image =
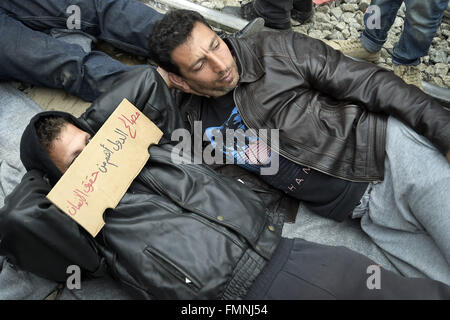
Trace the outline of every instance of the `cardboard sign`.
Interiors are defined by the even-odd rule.
[[[76,159],[49,193],[47,198],[95,237],[105,224],[102,217],[104,212],[107,208],[115,208],[133,181],[142,169],[149,158],[148,147],[152,144],[157,144],[163,135],[160,129],[126,99],[124,99]]]

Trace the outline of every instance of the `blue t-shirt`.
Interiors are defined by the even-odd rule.
[[[368,183],[351,182],[324,174],[308,167],[300,165],[278,155],[279,169],[274,175],[260,175],[261,179],[270,185],[297,199],[302,200],[309,209],[320,215],[340,221],[349,215],[358,204],[367,187]],[[270,167],[271,156],[275,156],[269,148],[256,137],[249,135],[245,135],[247,129],[233,100],[232,92],[224,96],[217,98],[203,99],[201,117],[204,136],[208,138],[213,147],[217,147],[217,137],[221,136],[224,148],[216,149],[216,152],[222,152],[227,163],[234,163],[256,174],[260,174],[261,168]],[[227,129],[232,129],[242,134],[235,134],[233,143],[227,146],[226,142],[227,136]]]

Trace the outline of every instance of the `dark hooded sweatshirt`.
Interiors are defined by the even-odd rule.
[[[61,178],[62,174],[50,159],[41,145],[38,138],[36,130],[36,123],[42,118],[50,116],[57,116],[65,119],[82,130],[87,132],[92,135],[94,134],[84,123],[69,113],[57,111],[49,111],[47,112],[43,112],[38,114],[31,119],[22,136],[20,147],[20,157],[23,164],[27,171],[35,169],[45,173],[51,184],[54,185]]]
[[[50,116],[59,116],[64,118],[81,129],[91,134],[94,133],[75,117],[68,113],[56,111],[41,112],[33,117],[23,133],[20,146],[20,155],[22,163],[28,171],[22,180],[28,180],[26,184],[19,184],[9,197],[8,203],[15,203],[14,210],[3,209],[9,214],[8,219],[0,219],[0,228],[2,232],[2,237],[0,243],[0,252],[8,257],[13,264],[20,266],[25,266],[30,271],[43,277],[62,282],[66,281],[67,277],[66,271],[68,266],[76,263],[83,270],[88,272],[82,274],[102,275],[105,270],[105,265],[97,251],[93,238],[88,236],[87,232],[68,216],[62,213],[45,197],[62,174],[50,159],[41,145],[36,132],[36,122],[43,117]],[[34,191],[26,190],[25,185]],[[30,215],[34,219],[26,219]],[[73,246],[73,250],[67,249]],[[43,233],[47,237],[42,237]],[[19,223],[10,223],[14,221]]]

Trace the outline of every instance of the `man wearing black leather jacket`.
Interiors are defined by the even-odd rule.
[[[445,299],[450,297],[450,287],[440,282],[427,279],[405,278],[383,269],[367,258],[345,248],[319,245],[299,239],[284,239],[280,237],[283,220],[280,214],[266,209],[260,197],[247,186],[235,180],[216,173],[203,165],[189,164],[175,164],[171,159],[172,143],[166,138],[182,124],[182,120],[163,80],[152,67],[128,72],[109,93],[101,97],[78,119],[67,113],[54,111],[44,112],[35,116],[25,130],[21,142],[21,159],[28,172],[19,185],[5,201],[5,206],[0,212],[0,252],[20,267],[56,281],[65,281],[67,265],[80,265],[86,277],[99,276],[108,271],[138,297],[164,299],[375,299],[419,298]],[[105,227],[95,239],[90,236],[68,216],[57,209],[45,196],[73,161],[69,155],[78,154],[113,111],[118,101],[124,97],[131,101],[163,130],[165,137],[160,144],[149,147],[150,159],[116,208],[105,212]],[[377,268],[378,281],[370,280],[371,268]],[[133,80],[144,85],[138,89],[128,84]]]
[[[355,61],[330,48],[321,41],[295,32],[263,32],[243,38],[219,38],[197,12],[178,10],[170,13],[156,23],[150,37],[150,57],[168,72],[166,76],[167,84],[183,91],[178,96],[180,108],[187,124],[195,134],[196,120],[204,124],[198,140],[207,139],[214,147],[217,141],[226,139],[226,132],[231,129],[279,131],[279,141],[271,141],[271,150],[264,151],[260,143],[248,135],[246,144],[231,151],[226,147],[215,149],[237,163],[243,157],[247,157],[243,168],[257,173],[269,184],[300,200],[317,214],[340,221],[349,217],[361,219],[361,227],[386,254],[391,262],[404,274],[430,277],[450,284],[450,199],[447,195],[450,191],[450,111],[445,109],[435,100],[388,71],[370,63]],[[279,171],[269,175],[262,174],[262,165],[251,161],[260,151],[279,155]],[[260,140],[267,140],[267,134],[261,134]]]

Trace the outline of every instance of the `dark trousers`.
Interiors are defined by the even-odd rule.
[[[429,279],[415,278],[407,278],[379,267],[375,262],[360,254],[343,247],[328,246],[310,242],[300,239],[282,239],[280,244],[271,260],[251,288],[247,298],[252,300],[273,299],[365,299],[450,299],[450,287],[441,282]]]
[[[257,12],[263,16],[266,20],[270,21],[279,22],[283,22],[290,21],[290,11],[294,8],[302,12],[308,12],[312,10],[312,0],[255,0],[253,4]]]
[[[87,101],[92,101],[110,88],[119,75],[136,67],[124,65],[100,51],[86,51],[80,45],[68,43],[51,36],[50,33],[66,29],[65,33],[77,33],[110,43],[114,46],[133,54],[143,56],[147,56],[148,36],[152,30],[153,24],[163,16],[144,4],[137,1],[115,0],[110,1],[86,0],[9,0],[0,2],[0,29],[2,33],[0,37],[0,80],[17,80],[36,85],[62,89]],[[68,24],[74,16],[73,5],[80,9],[79,26],[68,30]]]

